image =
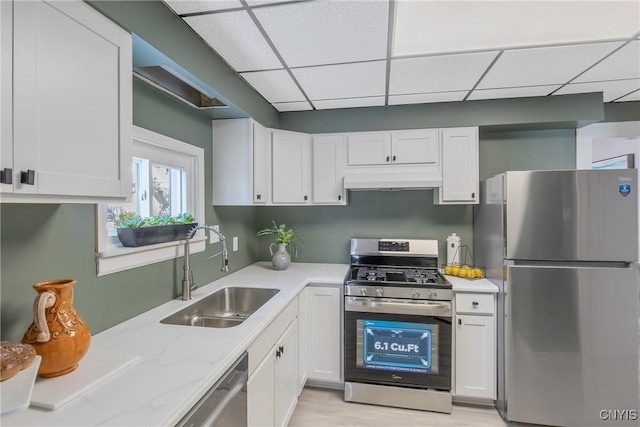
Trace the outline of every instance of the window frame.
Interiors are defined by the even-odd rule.
[[[158,158],[166,158],[167,154],[173,153],[187,158],[187,166],[186,170],[187,179],[192,185],[187,186],[187,205],[189,210],[200,224],[205,224],[205,190],[204,149],[137,126],[133,126],[132,135],[131,164],[133,157],[158,156],[149,160],[156,162]],[[176,241],[153,245],[130,248],[114,243],[115,236],[110,237],[105,226],[106,222],[108,203],[97,203],[96,208],[96,259],[97,277],[180,257],[184,255],[184,241]],[[192,253],[205,251],[206,241],[204,230],[199,230],[191,242],[190,248]],[[132,201],[130,196],[124,201],[128,203]]]

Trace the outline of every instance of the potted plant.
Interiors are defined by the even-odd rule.
[[[270,259],[275,270],[286,270],[290,264],[291,260],[290,254],[287,250],[288,245],[293,251],[295,257],[297,257],[297,248],[296,243],[299,239],[298,235],[299,232],[290,228],[287,228],[285,224],[277,225],[274,220],[272,222],[273,226],[260,230],[257,234],[258,237],[268,235],[274,235],[276,238],[276,242],[270,244],[269,248],[272,258]],[[275,244],[277,248],[276,251],[272,250]]]
[[[126,211],[122,211],[115,220],[117,234],[123,246],[128,247],[135,247],[168,242],[172,241],[185,239],[190,229],[198,225],[193,216],[188,213],[182,213],[175,216],[161,215],[142,218],[134,212]]]

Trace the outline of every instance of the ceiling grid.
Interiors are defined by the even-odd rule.
[[[165,0],[166,4],[183,20],[250,85],[279,111],[341,108],[559,95],[571,93],[603,92],[604,102],[622,102],[640,100],[640,1],[506,2],[478,1],[461,3],[454,1],[369,0]]]

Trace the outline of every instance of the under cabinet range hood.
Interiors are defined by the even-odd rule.
[[[163,91],[179,99],[192,107],[199,109],[224,108],[228,108],[228,106],[216,98],[208,96],[203,89],[200,88],[195,84],[165,65],[148,66],[134,67],[133,72],[134,76]]]
[[[354,173],[345,175],[344,180],[344,188],[350,190],[398,190],[409,189],[413,190],[420,189],[431,189],[442,186],[442,176],[438,171],[431,172],[417,172],[413,173],[409,172],[397,173],[384,172],[380,173]]]

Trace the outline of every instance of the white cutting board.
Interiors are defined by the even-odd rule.
[[[103,352],[95,350],[91,352],[91,347],[87,354],[79,363],[79,368],[69,373],[55,378],[37,378],[31,398],[31,405],[47,409],[54,410],[64,405],[88,390],[96,386],[110,377],[118,373],[139,360],[138,356],[127,354],[111,352]]]
[[[5,380],[0,383],[0,414],[2,415],[27,408],[29,404],[37,373],[41,360],[41,356],[37,355],[31,365],[17,373],[14,377]]]

